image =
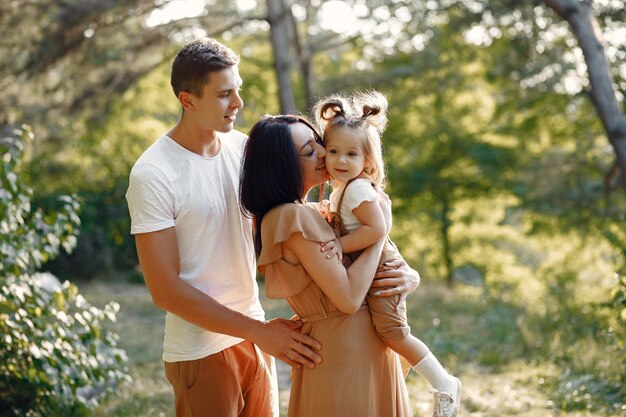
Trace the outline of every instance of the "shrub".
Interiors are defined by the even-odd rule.
[[[35,272],[41,264],[57,256],[61,248],[70,252],[75,245],[80,223],[77,212],[79,207],[75,197],[62,196],[57,199],[57,207],[47,212],[31,208],[32,190],[24,184],[19,175],[19,166],[26,141],[34,139],[29,127],[6,127],[0,133],[0,233],[0,417],[17,416],[35,417],[39,416],[64,417],[85,415],[89,407],[96,405],[109,389],[128,378],[125,370],[126,354],[116,347],[117,336],[103,329],[104,320],[114,320],[119,305],[110,303],[102,309],[90,306],[78,292],[77,287],[68,282],[49,285]]]

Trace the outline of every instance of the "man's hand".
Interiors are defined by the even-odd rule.
[[[370,291],[377,297],[385,297],[394,296],[400,294],[398,307],[405,301],[406,297],[418,287],[420,282],[420,277],[418,272],[413,269],[402,259],[397,259],[384,264],[390,269],[377,272],[374,278]],[[381,287],[389,287],[388,289],[382,290],[376,290]]]
[[[322,360],[321,356],[313,350],[321,350],[321,344],[313,338],[299,332],[302,322],[298,321],[294,321],[282,318],[277,318],[267,321],[261,322],[257,332],[251,340],[254,343],[263,351],[279,359],[293,367],[300,367],[303,365],[313,369]]]
[[[384,191],[377,187],[377,189],[379,196],[379,205],[383,213],[383,217],[384,217],[387,230],[387,234],[389,233],[392,227],[392,212],[391,207],[392,203],[388,195]]]
[[[336,256],[339,262],[341,263],[343,256],[343,249],[340,240],[337,238],[327,242],[320,242],[321,247],[320,250],[322,253],[326,252],[326,259],[330,259],[335,256]]]

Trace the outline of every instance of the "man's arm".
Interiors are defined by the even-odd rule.
[[[137,252],[145,280],[155,305],[192,323],[207,330],[249,340],[259,346],[262,350],[292,366],[300,366],[299,363],[312,368],[321,361],[321,357],[312,350],[321,348],[320,344],[314,339],[297,331],[301,324],[285,319],[275,319],[268,321],[259,321],[224,306],[211,297],[180,279],[180,260],[175,228],[171,227],[160,231],[136,235]],[[286,356],[290,352],[295,361]]]
[[[393,296],[400,294],[398,305],[399,307],[409,294],[416,290],[420,283],[420,277],[419,273],[408,265],[404,259],[400,258],[384,264],[390,269],[377,272],[371,286],[370,293],[378,297],[386,297]],[[379,290],[381,287],[391,287],[388,289]]]

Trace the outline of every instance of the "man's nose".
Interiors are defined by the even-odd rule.
[[[239,109],[243,107],[244,105],[244,103],[239,93],[237,92],[235,92],[233,96],[233,101],[231,102],[231,106]]]

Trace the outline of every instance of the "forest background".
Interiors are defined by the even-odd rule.
[[[150,305],[138,266],[125,198],[130,168],[142,151],[177,121],[180,109],[168,83],[172,56],[187,40],[206,35],[218,38],[240,54],[244,105],[235,127],[244,132],[264,113],[297,112],[308,115],[313,101],[329,94],[376,88],[389,99],[389,124],[383,138],[394,216],[392,236],[410,264],[420,272],[423,284],[409,303],[412,326],[449,367],[469,379],[464,415],[623,415],[626,409],[626,113],[626,12],[623,1],[396,0],[310,1],[274,0],[145,0],[21,1],[7,0],[0,2],[0,153],[2,160],[0,264],[2,274],[0,346],[0,416],[19,415],[45,406],[58,408],[58,415],[171,415],[171,399],[159,365],[162,314]],[[36,278],[36,271],[49,271],[68,283],[47,291]],[[128,394],[101,403],[100,398],[133,378]],[[284,305],[264,299],[269,314],[288,315]],[[409,377],[412,393],[426,387]],[[52,361],[40,352],[46,349],[57,358]],[[79,365],[71,365],[68,356],[75,355]],[[66,328],[52,334],[41,329]],[[123,320],[106,324],[118,314]],[[71,319],[58,319],[64,310]]]

